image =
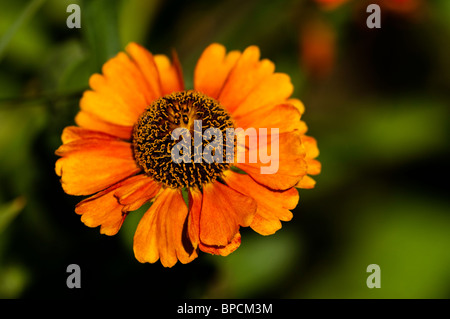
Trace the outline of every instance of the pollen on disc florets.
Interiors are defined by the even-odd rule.
[[[168,187],[174,188],[195,187],[201,188],[203,184],[216,180],[222,172],[230,167],[224,155],[223,161],[208,163],[204,161],[194,163],[194,152],[191,152],[191,162],[174,163],[171,154],[172,148],[180,141],[181,137],[177,140],[172,139],[172,131],[177,128],[185,128],[190,131],[192,138],[191,149],[194,150],[194,120],[201,120],[202,126],[202,136],[207,128],[218,128],[222,132],[224,149],[226,142],[226,129],[235,127],[229,115],[218,101],[199,92],[191,90],[187,91],[175,92],[155,100],[141,115],[133,128],[132,141],[134,157],[137,164],[149,176]],[[203,148],[211,142],[202,138],[202,144]]]

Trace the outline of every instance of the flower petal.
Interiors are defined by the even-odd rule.
[[[317,160],[313,159],[309,159],[308,161],[307,159],[307,174],[312,175],[316,175],[320,174],[321,170],[321,163]]]
[[[242,163],[238,162],[235,165],[247,173],[257,182],[273,189],[280,190],[284,190],[293,187],[306,173],[307,167],[304,159],[305,155],[305,151],[301,142],[301,135],[296,131],[279,134],[275,134],[268,137],[265,143],[258,142],[258,148],[246,148],[246,160]],[[276,142],[271,140],[278,136],[278,149],[271,144]],[[270,153],[266,163],[262,161],[262,153],[266,156]],[[253,163],[250,160],[253,157],[257,161]],[[258,137],[260,139],[262,135],[260,133]]]
[[[315,159],[319,154],[319,150],[317,146],[317,142],[314,137],[306,136],[302,136],[302,143],[306,152],[305,157],[307,168],[307,174],[312,175],[316,175],[320,174],[321,170],[321,163]],[[316,181],[309,176],[304,176],[294,187],[308,189],[314,188]]]
[[[278,105],[271,105],[254,110],[241,117],[233,117],[237,127],[245,128],[267,128],[268,130],[272,128],[279,128],[279,133],[290,132],[296,130],[303,134],[307,131],[306,123],[300,120],[301,114],[297,108],[291,104],[280,104]]]
[[[188,209],[179,190],[167,188],[158,196],[153,204],[143,217],[139,223],[134,238],[134,249],[135,257],[141,262],[155,263],[159,258],[163,266],[167,267],[171,267],[179,260],[183,263],[189,262],[197,257],[197,252],[190,247],[186,247],[188,243],[184,242],[185,225]]]
[[[96,140],[103,139],[108,140],[115,139],[115,137],[98,131],[92,130],[87,129],[75,126],[67,126],[69,127],[65,127],[61,136],[61,139],[64,145],[74,141],[82,139],[98,139]]]
[[[142,191],[143,186],[156,184],[151,179],[142,174],[126,179],[113,185],[107,189],[96,194],[78,203],[75,210],[76,213],[82,215],[81,219],[83,223],[90,227],[96,227],[101,225],[100,232],[107,235],[115,235],[120,228],[128,212],[138,209],[144,202],[150,200],[155,194],[146,193]],[[130,205],[127,206],[120,202],[120,197],[118,194],[125,196],[132,194],[136,194],[140,196],[134,204],[131,210]]]
[[[107,93],[105,92],[101,93],[90,90],[84,92],[80,102],[80,106],[81,110],[94,115],[105,122],[107,122],[122,126],[133,126],[134,123],[139,115],[137,111],[135,111],[124,102],[117,94]],[[91,78],[95,76],[94,74]]]
[[[226,256],[233,252],[240,246],[241,242],[241,236],[239,232],[238,231],[233,238],[230,243],[225,246],[212,246],[204,244],[200,242],[199,247],[199,249],[203,251],[204,252],[216,255]]]
[[[200,233],[200,217],[202,206],[202,194],[200,190],[192,188],[189,192],[188,202],[189,202],[188,230],[188,236],[193,246],[193,247],[197,248],[200,241],[199,237]]]
[[[305,112],[305,108],[303,103],[298,99],[294,98],[291,98],[287,100],[287,104],[288,103],[296,107],[298,111],[302,114]]]
[[[74,195],[87,195],[95,193],[104,189],[140,171],[133,158],[131,147],[129,143],[108,137],[106,134],[101,138],[84,138],[75,140],[61,146],[55,151],[56,155],[63,157],[56,161],[55,168],[56,174],[61,177],[62,186],[66,193]]]
[[[308,136],[302,136],[302,143],[304,146],[306,153],[306,158],[310,159],[318,157],[319,153],[319,150],[317,146],[317,142],[314,137]]]
[[[96,227],[101,226],[100,233],[111,236],[116,234],[119,230],[126,216],[126,213],[122,211],[123,206],[119,204],[117,200],[114,196],[114,191],[119,185],[116,184],[110,188],[86,199],[76,205],[75,212],[81,216],[81,220],[87,227]]]
[[[118,199],[119,203],[124,206],[123,210],[129,211],[133,211],[138,209],[144,204],[149,201],[156,196],[161,188],[161,185],[149,177],[143,174],[138,174],[138,175],[128,178],[121,188],[114,192],[114,196]]]
[[[232,51],[226,54],[225,46],[215,43],[208,46],[204,51],[198,61],[194,73],[194,86],[195,90],[199,91],[215,99],[217,99],[228,76],[231,69],[233,68],[241,54],[237,51]]]
[[[297,190],[294,187],[284,191],[278,191],[270,189],[256,182],[248,175],[236,173],[230,170],[225,173],[224,179],[228,186],[241,193],[254,199],[257,204],[257,210],[254,218],[250,226],[253,229],[257,232],[263,235],[268,235],[272,234],[277,230],[281,228],[280,220],[284,221],[288,221],[293,217],[290,209],[294,209],[298,203],[299,197]]]
[[[125,52],[119,52],[116,56],[105,63],[102,68],[103,80],[107,81],[109,87],[114,89],[117,94],[125,101],[126,101],[129,107],[137,110],[138,114],[141,114],[144,109],[156,98],[159,97],[157,93],[150,89],[149,84],[139,68],[130,58]],[[104,82],[100,80],[98,84],[94,81],[90,81],[91,86],[95,91],[100,91],[105,88],[103,86]]]
[[[184,82],[182,74],[182,69],[178,59],[174,52],[173,60],[172,64],[168,57],[164,55],[155,55],[154,60],[158,70],[160,76],[161,88],[161,94],[164,95],[170,94],[170,93],[184,90]]]
[[[256,204],[254,200],[249,197],[245,196],[226,186],[216,181],[215,183],[207,184],[203,187],[203,196],[202,209],[200,217],[200,240],[203,244],[211,246],[227,246],[239,231],[239,226],[246,227],[250,225],[256,210]]]
[[[293,87],[289,75],[282,73],[275,73],[265,77],[260,83],[255,83],[253,88],[246,97],[239,105],[232,114],[235,117],[241,116],[259,108],[269,105],[284,103],[293,93]]]
[[[239,232],[237,232],[229,244],[223,246],[211,245],[207,245],[201,242],[199,238],[200,228],[200,215],[202,207],[202,195],[201,191],[195,189],[191,189],[189,195],[189,204],[190,204],[188,220],[188,236],[194,248],[198,248],[204,252],[216,255],[226,256],[237,249],[241,242],[241,237]]]
[[[241,242],[241,237],[239,232],[237,232],[229,244],[223,246],[211,245],[207,245],[201,242],[199,238],[200,228],[200,215],[202,208],[202,192],[196,189],[191,189],[189,193],[189,201],[190,209],[189,207],[188,226],[188,238],[191,242],[194,248],[198,248],[204,252],[216,255],[226,256],[237,249]]]
[[[245,196],[218,182],[207,184],[203,186],[203,196],[202,207],[199,226],[200,233],[199,234],[200,242],[209,246],[226,246],[231,243],[233,239],[239,231],[240,226],[246,227],[250,225],[256,210],[256,203],[249,197]]]
[[[154,100],[162,96],[161,89],[161,85],[159,72],[153,56],[150,52],[141,46],[135,43],[129,43],[126,48],[126,52],[130,55],[134,62],[137,66],[144,76],[147,82],[149,89],[149,95],[152,100]]]
[[[307,189],[311,189],[315,187],[316,182],[314,179],[307,175],[306,175],[294,186],[297,188]]]
[[[260,61],[260,52],[258,47],[254,46],[250,46],[244,50],[238,59],[235,65],[230,72],[225,82],[218,99],[221,104],[232,114],[239,106],[246,99],[253,89],[274,72],[275,67],[273,63],[266,59]]]
[[[111,123],[101,119],[101,118],[91,113],[82,110],[75,116],[75,121],[80,127],[88,129],[106,133],[120,138],[126,140],[130,140],[132,132],[132,126],[124,126]]]
[[[88,81],[92,91],[86,91],[83,96],[80,102],[81,109],[95,115],[101,119],[114,124],[125,126],[132,126],[139,116],[144,110],[154,99],[155,95],[150,88],[144,76],[138,68],[125,53],[121,52],[104,64],[102,69],[103,75],[99,74],[93,74]]]

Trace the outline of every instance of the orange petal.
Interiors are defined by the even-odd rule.
[[[306,156],[304,156],[308,159],[310,159],[318,157],[319,153],[319,150],[317,146],[317,142],[315,139],[315,138],[308,136],[302,136],[302,143],[304,146],[306,152]]]
[[[285,165],[285,168],[283,170],[279,170],[276,174],[261,174],[260,167],[254,166],[250,164],[237,164],[237,167],[242,170],[248,174],[256,181],[270,188],[277,190],[285,190],[294,186],[297,184],[302,175],[293,175],[289,172],[289,168],[301,167],[305,163],[303,160],[299,160],[298,163],[290,163],[290,165]],[[304,168],[306,171],[306,164]]]
[[[118,200],[120,204],[124,206],[123,210],[129,211],[133,211],[138,209],[144,204],[149,201],[156,196],[158,192],[161,188],[160,184],[156,182],[149,177],[143,174],[138,174],[138,175],[128,178],[121,188],[115,191],[114,195]]]
[[[302,136],[302,143],[304,147],[306,154],[305,158],[307,165],[307,174],[312,175],[316,175],[320,174],[321,170],[321,163],[315,159],[319,154],[319,150],[317,146],[317,142],[314,137],[306,136]],[[313,188],[316,182],[311,178],[299,182],[301,186],[296,186],[302,188]]]
[[[55,165],[56,174],[61,177],[62,186],[66,193],[73,195],[87,195],[95,193],[104,189],[140,171],[133,158],[131,147],[129,143],[110,138],[84,138],[75,140],[59,147],[55,154],[63,157],[58,159]]]
[[[271,214],[272,210],[268,210],[262,207],[259,212],[255,217],[250,227],[256,232],[260,234],[265,236],[274,234],[277,231],[282,228],[282,223],[281,225],[280,219]],[[292,219],[292,212],[291,217]]]
[[[312,175],[316,175],[320,174],[321,170],[321,163],[317,160],[313,159],[309,159],[308,161],[307,159],[307,174]]]
[[[305,110],[304,104],[298,99],[294,98],[290,98],[292,99],[288,99],[287,102],[288,103],[296,107],[300,113],[301,114],[303,114]]]
[[[197,252],[184,241],[185,225],[188,209],[179,190],[167,188],[158,196],[153,204],[143,217],[139,223],[134,238],[134,251],[137,261],[155,263],[159,258],[163,266],[167,267],[171,267],[179,260],[183,263],[188,263],[197,257]]]
[[[126,214],[122,212],[122,206],[118,203],[116,198],[112,194],[110,190],[99,193],[77,204],[75,211],[78,214],[82,215],[81,220],[87,227],[97,227],[101,225],[100,233],[111,236],[116,234],[119,230],[126,216]]]
[[[102,69],[103,75],[97,74],[92,75],[89,80],[89,84],[93,91],[86,91],[83,96],[80,102],[81,109],[93,114],[105,121],[124,126],[132,126],[139,116],[144,110],[154,99],[155,95],[151,90],[144,76],[138,68],[125,53],[121,52],[116,56],[109,60],[104,64]]]
[[[193,247],[197,248],[200,241],[199,237],[200,231],[200,215],[202,207],[202,193],[197,189],[191,189],[189,193],[189,200],[188,198],[189,206],[188,229],[188,236],[193,245]]]
[[[284,221],[288,221],[292,218],[292,214],[290,210],[295,208],[298,202],[299,198],[297,190],[295,188],[291,188],[285,191],[278,191],[270,189],[254,181],[250,176],[243,174],[239,174],[229,170],[225,174],[224,179],[228,186],[241,193],[254,199],[257,204],[257,211],[250,227],[262,235],[268,235],[272,234],[277,230],[281,228],[280,220]]]
[[[135,43],[129,43],[126,48],[126,52],[130,55],[134,62],[137,66],[144,76],[147,82],[149,89],[149,94],[151,99],[156,99],[162,96],[161,90],[160,75],[153,56],[150,52],[141,46]]]
[[[278,128],[280,133],[289,132],[297,130],[303,135],[307,130],[306,123],[300,120],[301,114],[297,108],[291,104],[281,104],[279,105],[271,105],[257,109],[248,113],[244,116],[238,117],[233,117],[236,123],[236,126],[246,129],[251,127],[256,128],[267,128],[269,132],[271,128]]]
[[[127,214],[130,210],[120,204],[115,194],[118,192],[129,192],[130,189],[136,188],[137,184],[143,180],[143,178],[148,178],[142,175],[138,175],[127,179],[124,181],[116,184],[82,201],[76,205],[75,212],[78,214],[82,215],[81,220],[84,224],[90,227],[97,227],[101,225],[100,232],[107,235],[115,235],[120,228]]]
[[[267,77],[271,75],[275,68],[273,63],[266,59],[260,61],[260,52],[258,47],[254,46],[250,46],[243,52],[230,72],[225,82],[222,90],[218,99],[223,106],[232,114],[249,95],[253,89]]]
[[[190,191],[189,198],[189,202],[190,206],[189,213],[188,228],[189,238],[195,248],[199,247],[198,248],[204,252],[216,255],[226,256],[237,249],[241,242],[241,237],[239,232],[235,234],[233,238],[230,243],[225,246],[213,246],[207,245],[201,242],[199,238],[200,228],[200,215],[202,207],[202,193],[198,190],[194,189]]]
[[[146,79],[138,67],[125,52],[119,52],[116,56],[105,63],[102,68],[102,72],[109,85],[107,86],[114,88],[121,98],[126,101],[129,106],[137,110],[139,114],[156,98],[158,97],[158,94],[151,89]],[[102,91],[104,82],[100,81],[98,85],[94,82],[90,83],[92,88],[97,91]]]
[[[239,232],[238,231],[233,238],[230,243],[225,246],[212,246],[206,245],[202,243],[199,244],[199,249],[206,253],[211,253],[209,254],[217,255],[226,256],[233,252],[240,246],[241,242],[241,236]]]
[[[294,89],[289,76],[283,73],[275,73],[266,77],[259,83],[255,83],[255,86],[247,96],[232,113],[233,117],[236,117],[244,115],[252,111],[264,106],[283,103],[292,95]]]
[[[256,203],[249,197],[245,196],[218,182],[207,184],[203,186],[203,200],[199,226],[200,232],[199,237],[202,244],[210,246],[226,246],[230,243],[239,231],[239,226],[246,227],[250,225],[256,210]]]
[[[62,139],[63,144],[65,144],[81,139],[97,139],[97,140],[101,139],[108,140],[115,139],[115,137],[98,131],[92,130],[87,129],[75,126],[67,126],[69,127],[65,127],[61,136],[61,141]]]
[[[321,163],[317,160],[314,159],[319,155],[319,151],[317,145],[317,141],[313,137],[307,136],[302,136],[302,143],[306,153],[305,157],[307,168],[307,174],[312,175],[318,175],[321,171]],[[314,188],[316,181],[306,174],[294,187],[308,189]]]
[[[158,214],[161,208],[162,203],[167,196],[167,194],[162,193],[157,198],[150,208],[141,219],[139,223],[134,236],[133,247],[134,253],[137,260],[142,263],[146,262],[155,263],[159,258],[159,241],[157,232],[158,222]]]
[[[106,133],[120,138],[126,140],[130,140],[132,132],[132,126],[124,126],[111,123],[103,120],[99,117],[91,113],[82,110],[75,116],[75,121],[79,126],[87,129],[94,130]]]
[[[226,54],[225,46],[215,43],[208,46],[204,51],[198,61],[194,73],[194,86],[195,90],[199,91],[213,98],[217,99],[227,78],[230,71],[240,56],[240,52],[236,51],[232,51]]]
[[[175,54],[174,55],[172,64],[170,60],[167,56],[163,55],[155,55],[154,60],[158,70],[160,76],[161,88],[161,94],[164,95],[170,94],[170,93],[184,90],[184,83],[182,75],[182,71],[181,66]]]
[[[314,179],[307,175],[305,175],[295,186],[295,187],[305,189],[311,189],[315,187],[316,182]]]
[[[85,91],[80,101],[80,106],[81,110],[92,114],[103,121],[115,124],[121,126],[133,126],[139,115],[135,110],[127,105],[124,101],[120,100],[120,98],[117,94],[113,95],[112,93],[101,93],[89,90]]]
[[[241,169],[251,176],[257,182],[273,189],[280,190],[284,190],[293,187],[306,173],[307,167],[304,159],[305,151],[301,142],[301,135],[297,131],[284,133],[272,137],[278,136],[278,154],[275,147],[274,149],[268,138],[267,143],[262,143],[256,149],[252,148],[247,150],[246,162],[242,163],[237,163],[234,165]],[[270,154],[271,157],[268,163],[261,162],[261,154]],[[257,159],[256,163],[248,162],[247,158],[253,157]]]

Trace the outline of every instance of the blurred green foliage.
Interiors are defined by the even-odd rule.
[[[445,177],[450,159],[448,145],[449,132],[450,52],[450,6],[448,0],[414,1],[420,5],[408,11],[382,7],[382,28],[370,30],[365,25],[367,4],[375,1],[350,1],[332,10],[324,10],[313,0],[251,1],[229,0],[225,1],[53,0],[12,1],[0,0],[0,298],[150,297],[221,298],[450,298],[450,205]],[[65,195],[54,172],[55,150],[59,145],[62,128],[73,123],[82,92],[87,88],[89,76],[131,41],[138,41],[154,53],[167,53],[176,48],[182,64],[187,88],[192,87],[195,63],[203,49],[211,42],[221,42],[230,50],[259,45],[263,57],[274,61],[278,71],[290,74],[295,87],[295,94],[306,106],[305,118],[311,135],[318,139],[323,169],[314,190],[300,190],[300,202],[291,221],[273,236],[263,237],[243,228],[241,247],[227,258],[202,254],[194,262],[165,270],[160,264],[140,264],[133,258],[132,243],[134,230],[146,207],[130,214],[118,235],[109,238],[83,225],[73,210],[80,198]],[[308,25],[324,25],[331,41],[325,43],[331,67],[318,75],[312,63],[325,66],[325,60],[309,60],[306,50],[311,43],[302,40]],[[83,288],[72,291],[66,287],[66,267],[73,262],[81,266]],[[81,9],[81,29],[66,28],[67,6],[72,3],[79,4]],[[368,289],[366,267],[373,262],[381,267],[381,288]]]

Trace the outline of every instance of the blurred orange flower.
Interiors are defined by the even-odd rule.
[[[323,78],[329,75],[334,68],[336,55],[336,37],[334,29],[325,22],[319,19],[311,19],[303,25],[300,35],[300,56],[303,69],[312,76],[316,78]]]
[[[345,3],[349,1],[350,0],[315,0],[323,9],[330,10],[334,9]]]

